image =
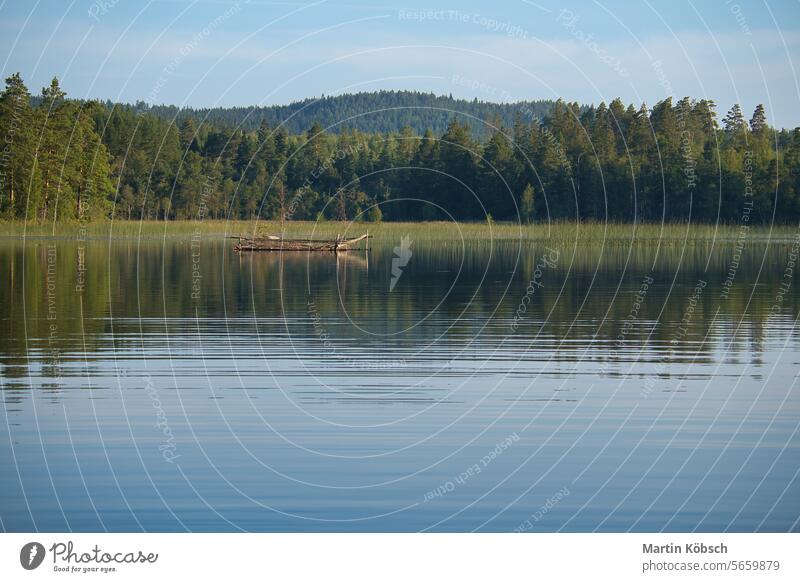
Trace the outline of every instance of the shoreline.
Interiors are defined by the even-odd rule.
[[[285,237],[333,238],[337,235],[358,235],[368,232],[377,240],[392,240],[402,235],[409,235],[415,240],[445,241],[479,239],[490,241],[538,240],[570,242],[595,241],[694,243],[734,243],[741,235],[742,224],[633,223],[557,222],[522,225],[513,223],[385,222],[289,221],[285,225]],[[118,239],[189,239],[199,236],[211,238],[233,237],[244,234],[250,235],[279,234],[281,222],[269,220],[227,221],[223,220],[129,221],[109,221],[65,222],[54,225],[43,225],[12,221],[0,222],[0,240],[74,240],[78,241]],[[797,235],[800,225],[747,225],[748,242],[771,243],[785,243],[793,240]]]

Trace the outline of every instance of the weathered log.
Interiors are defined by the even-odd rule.
[[[282,240],[276,237],[240,237],[239,241],[234,247],[235,252],[252,251],[323,251],[336,252],[352,250],[352,246],[363,240],[368,240],[370,235],[366,234],[353,238],[339,238],[335,240],[291,239]]]

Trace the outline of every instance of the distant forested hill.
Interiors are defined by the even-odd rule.
[[[300,133],[305,131],[316,121],[330,132],[339,133],[343,130],[353,129],[368,133],[381,133],[400,132],[406,125],[419,135],[429,129],[437,134],[445,132],[456,111],[468,117],[458,116],[463,123],[471,117],[475,119],[468,122],[475,137],[483,137],[492,132],[484,125],[486,121],[511,127],[518,116],[524,123],[543,118],[551,111],[554,101],[542,100],[511,103],[494,103],[476,100],[472,101],[412,91],[377,91],[309,99],[290,104],[259,107],[208,108],[196,109],[171,106],[149,106],[141,102],[132,106],[136,112],[146,111],[165,119],[177,118],[180,122],[187,117],[219,127],[237,127],[246,131],[258,130],[263,120],[273,127],[284,123],[288,133]]]

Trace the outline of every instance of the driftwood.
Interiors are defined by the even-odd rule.
[[[353,250],[353,246],[362,241],[368,241],[370,234],[365,234],[354,238],[339,238],[332,240],[298,239],[283,239],[273,236],[249,237],[238,236],[239,241],[234,247],[235,252],[252,251],[324,251],[337,252]]]

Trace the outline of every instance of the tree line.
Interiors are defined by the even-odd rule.
[[[770,128],[764,108],[759,104],[748,121],[737,104],[718,122],[714,101],[667,98],[653,107],[626,105],[619,99],[595,107],[556,101],[542,117],[521,110],[510,125],[496,116],[484,119],[485,137],[476,134],[469,123],[454,116],[441,133],[404,126],[400,131],[368,132],[342,125],[336,133],[315,121],[305,131],[289,132],[285,126],[262,120],[254,131],[187,115],[172,119],[141,108],[67,99],[56,79],[33,99],[18,73],[8,78],[0,99],[0,216],[7,219],[49,220],[98,218],[147,219],[263,218],[365,220],[488,220],[517,221],[572,220],[738,222],[795,222],[800,220],[800,131]]]
[[[170,105],[150,105],[141,101],[129,106],[139,113],[151,113],[163,118],[180,122],[190,116],[215,126],[237,127],[245,131],[256,131],[265,120],[269,126],[283,125],[289,133],[303,133],[316,121],[332,133],[353,129],[368,133],[383,133],[398,132],[407,126],[421,134],[428,128],[435,134],[443,133],[455,114],[470,127],[472,133],[479,138],[485,138],[490,130],[481,120],[497,117],[509,127],[518,115],[542,118],[550,111],[555,101],[547,100],[497,103],[475,99],[469,100],[414,91],[397,91],[384,90],[306,99],[285,105],[253,106],[248,107],[180,108]],[[454,84],[475,88],[491,97],[505,98],[507,95],[469,80],[454,76]]]

